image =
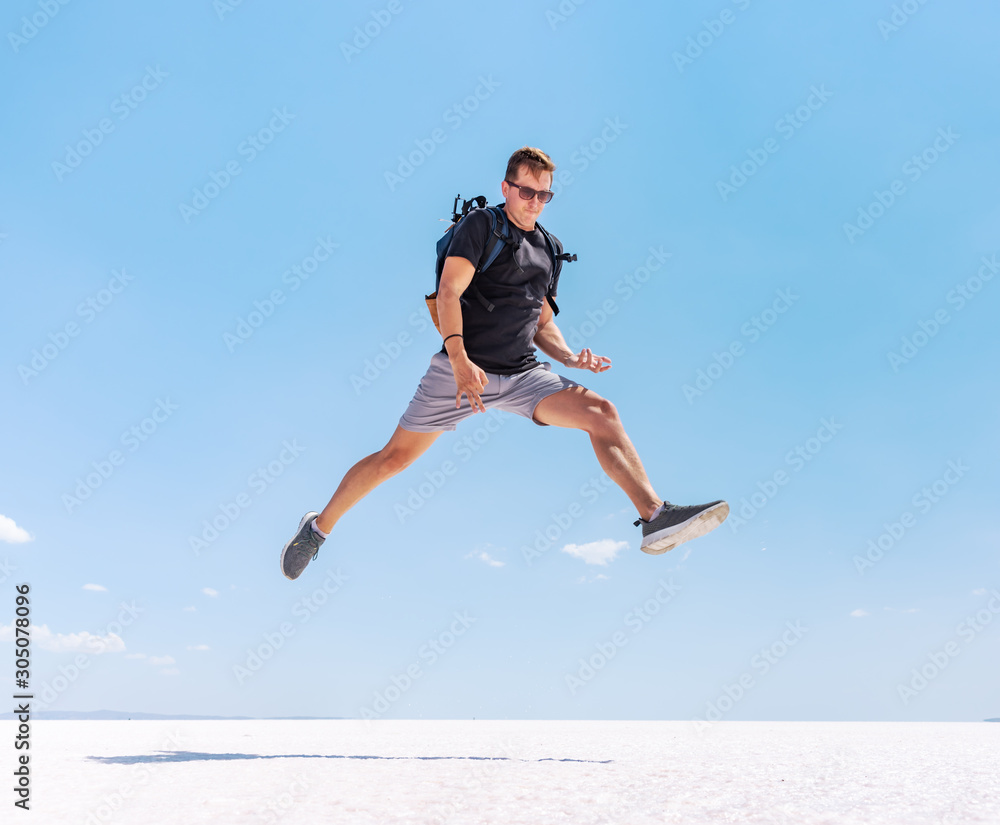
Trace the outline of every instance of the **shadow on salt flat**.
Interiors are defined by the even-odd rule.
[[[382,760],[424,760],[428,761],[441,760],[502,761],[515,762],[541,762],[545,761],[602,764],[610,764],[615,760],[593,760],[566,758],[519,759],[506,757],[464,756],[389,756],[367,755],[299,754],[273,754],[213,753],[179,751],[162,751],[152,754],[121,756],[87,756],[87,760],[108,764],[161,763],[219,760],[281,759],[290,758],[321,759]]]

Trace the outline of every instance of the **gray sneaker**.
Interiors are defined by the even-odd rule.
[[[641,551],[650,554],[662,554],[684,542],[706,534],[721,524],[728,517],[729,507],[727,502],[720,500],[706,504],[691,506],[678,506],[665,501],[663,512],[650,522],[640,519],[633,523],[637,525],[642,524],[642,534]]]
[[[282,571],[286,578],[293,580],[299,577],[311,560],[315,559],[325,539],[312,529],[312,521],[318,516],[318,512],[310,511],[304,515],[294,536],[283,548],[280,561]]]

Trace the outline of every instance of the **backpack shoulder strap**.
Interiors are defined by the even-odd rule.
[[[553,275],[551,283],[554,286],[557,282],[564,262],[572,262],[577,260],[577,255],[563,252],[561,244],[539,223],[536,223],[536,227],[540,230],[547,243],[551,255],[553,259]],[[551,286],[550,289],[546,294],[546,299],[552,309],[554,315],[559,315],[559,309],[551,293]]]
[[[491,220],[489,236],[486,247],[486,253],[474,273],[470,288],[477,300],[489,312],[493,312],[494,304],[487,299],[478,288],[476,284],[476,279],[493,264],[506,245],[512,243],[512,237],[503,210],[495,206],[486,208]]]
[[[544,228],[540,223],[536,223],[536,226],[542,233],[547,242],[555,264],[561,271],[562,262],[574,262],[578,259],[578,255],[563,252],[561,243]]]
[[[498,207],[487,207],[491,220],[490,233],[491,247],[488,240],[487,245],[488,251],[476,272],[483,272],[491,266],[507,244],[512,243],[512,236],[503,210]]]

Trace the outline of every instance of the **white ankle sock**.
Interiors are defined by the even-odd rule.
[[[322,531],[318,526],[315,517],[311,523],[312,530],[324,539],[328,538],[329,534]]]
[[[653,514],[645,521],[650,522],[654,520],[664,511],[665,505],[661,504]]]

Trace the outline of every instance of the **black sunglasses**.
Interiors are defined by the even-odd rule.
[[[540,203],[544,204],[550,202],[555,193],[549,190],[536,190],[532,188],[514,183],[508,180],[504,180],[508,185],[516,187],[521,198],[525,200],[530,200],[537,196]]]

